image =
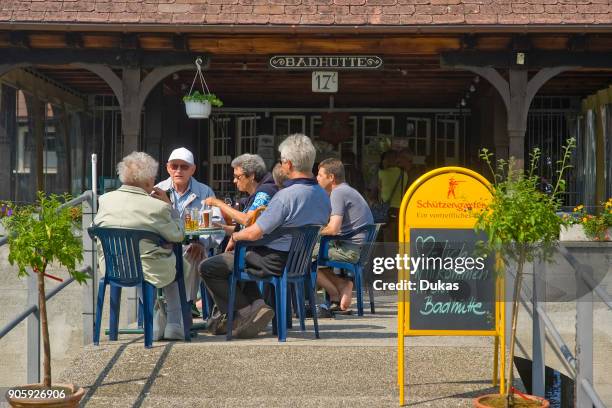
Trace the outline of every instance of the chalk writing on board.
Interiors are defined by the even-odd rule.
[[[421,268],[410,275],[410,280],[419,284],[409,293],[410,327],[416,330],[493,330],[495,326],[495,275],[493,271],[493,263],[490,257],[482,257],[482,266],[472,262],[466,265],[464,259],[475,259],[482,255],[476,255],[476,242],[485,238],[482,234],[477,234],[471,229],[420,228],[410,230],[410,256],[444,260],[440,262],[421,264]]]

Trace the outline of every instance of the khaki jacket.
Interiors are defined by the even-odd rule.
[[[102,195],[99,199],[99,209],[94,221],[95,226],[146,230],[159,234],[168,242],[182,242],[184,235],[182,223],[176,211],[169,205],[160,200],[151,197],[143,190],[137,187],[122,185],[119,189]],[[143,270],[146,281],[160,288],[172,283],[175,277],[175,257],[171,249],[166,249],[158,246],[149,241],[141,241],[140,250]],[[105,267],[102,248],[98,243],[99,263],[100,269],[103,274]]]

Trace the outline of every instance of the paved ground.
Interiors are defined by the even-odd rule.
[[[180,342],[159,342],[150,350],[145,350],[140,336],[124,336],[116,343],[105,342],[99,347],[88,346],[62,376],[63,380],[78,383],[88,389],[85,404],[89,407],[184,407],[188,406],[209,407],[394,407],[398,405],[396,378],[396,348],[394,296],[378,298],[379,314],[362,317],[349,316],[321,321],[322,340],[314,340],[312,332],[291,331],[287,343],[279,344],[270,332],[256,339],[225,342],[224,338],[201,334],[191,344]],[[423,407],[470,407],[472,396],[490,391],[492,364],[492,340],[485,338],[421,338],[406,339],[407,405]]]

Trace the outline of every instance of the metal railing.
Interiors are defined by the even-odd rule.
[[[532,348],[532,394],[544,397],[545,387],[545,360],[544,346],[549,334],[548,339],[556,353],[562,357],[562,361],[575,381],[575,407],[580,408],[607,408],[593,387],[593,294],[595,293],[608,307],[612,312],[612,297],[600,286],[596,284],[589,273],[591,269],[577,260],[564,246],[560,245],[557,252],[567,261],[575,273],[577,284],[576,290],[580,297],[576,299],[576,356],[574,356],[567,345],[563,340],[558,330],[544,309],[541,302],[544,298],[546,268],[545,263],[540,263],[540,270],[537,274],[534,267],[533,280],[533,286],[530,292],[523,282],[520,300],[531,316],[533,325]]]
[[[92,280],[83,286],[83,344],[90,344],[93,340],[94,309],[95,293],[96,269],[95,248],[86,230],[91,225],[95,212],[95,192],[87,191],[79,196],[63,204],[59,208],[74,207],[82,204],[82,232],[84,261],[82,267],[77,270],[81,272],[88,272]],[[0,330],[0,340],[27,318],[27,339],[26,343],[27,351],[27,383],[40,383],[40,370],[41,354],[40,345],[41,333],[38,297],[37,278],[34,273],[30,273],[28,279],[28,302],[30,306],[16,316]],[[45,299],[49,300],[68,286],[75,280],[71,277],[45,294]],[[8,237],[2,237],[0,241],[0,247],[8,243]]]

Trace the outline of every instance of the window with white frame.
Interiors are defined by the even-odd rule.
[[[435,166],[451,165],[455,165],[459,163],[459,120],[455,119],[438,116],[436,118],[435,129]]]
[[[425,158],[430,154],[431,147],[430,136],[430,119],[426,118],[420,118],[408,117],[406,124],[406,136],[408,140],[408,146],[410,150],[414,155],[413,160],[424,162]]]
[[[376,189],[378,178],[377,179],[378,167],[382,151],[383,143],[380,143],[382,138],[391,140],[394,135],[394,116],[364,116],[362,119],[362,155],[361,168],[366,189],[372,191]]]
[[[352,128],[352,138],[341,143],[340,150],[340,155],[347,152],[357,153],[357,116],[350,116],[349,121],[350,125]],[[310,135],[313,140],[317,140],[319,137],[322,124],[322,119],[320,115],[315,115],[310,118]]]
[[[286,136],[296,133],[305,133],[305,126],[306,120],[305,116],[301,115],[280,115],[274,117],[273,122],[273,132],[275,136],[277,146]]]
[[[373,140],[382,137],[388,137],[390,140],[394,135],[394,116],[364,116],[362,120],[363,121],[362,134],[362,141],[364,148]]]
[[[238,150],[237,155],[247,153],[256,154],[258,150],[258,145],[257,126],[259,118],[254,115],[252,116],[237,118],[237,124],[236,128],[237,130]]]
[[[236,190],[233,181],[233,170],[231,167],[231,162],[232,158],[229,151],[230,143],[232,143],[232,138],[229,132],[230,118],[226,117],[216,117],[212,116],[209,120],[210,132],[209,146],[210,150],[210,167],[209,184],[214,191],[219,195]]]
[[[30,133],[28,123],[18,125],[17,137],[16,162],[17,160],[16,173],[23,174],[28,174],[31,172],[32,162],[35,158],[35,141]],[[46,124],[44,131],[43,154],[43,174],[57,174],[58,169],[57,148],[57,139],[55,130],[55,126]]]

